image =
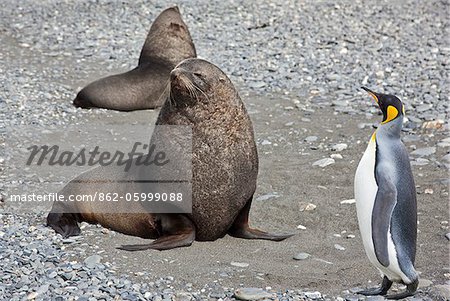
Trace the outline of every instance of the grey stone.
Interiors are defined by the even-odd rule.
[[[88,257],[84,260],[84,262],[88,268],[93,268],[97,266],[101,261],[102,257],[99,255],[95,254]]]
[[[304,141],[307,142],[314,142],[318,140],[318,137],[316,136],[309,136],[305,138]]]
[[[346,149],[347,149],[348,145],[344,143],[338,143],[340,144],[336,144],[332,145],[331,150],[335,151],[340,152]]]
[[[234,296],[235,298],[241,300],[258,300],[266,298],[272,298],[273,296],[274,295],[260,288],[240,288],[236,290],[235,289]]]
[[[387,299],[382,296],[367,296],[366,299],[366,301],[384,301]]]
[[[421,105],[415,108],[415,110],[419,113],[421,113],[429,110],[434,106],[431,104],[424,104],[422,105]]]
[[[263,195],[257,197],[256,200],[257,201],[264,201],[274,198],[278,198],[279,196],[280,195],[276,192],[271,192],[273,193],[270,193]]]
[[[417,287],[421,288],[425,288],[430,286],[434,283],[432,281],[424,278],[419,278],[419,286]]]
[[[316,161],[312,164],[314,166],[325,167],[327,166],[335,163],[335,160],[331,158],[323,158],[325,159],[321,159]]]
[[[446,154],[446,155],[442,157],[442,160],[446,162],[450,163],[450,154]]]
[[[305,292],[304,295],[308,298],[313,299],[311,300],[316,300],[322,298],[322,294],[320,292],[316,291],[314,292]]]
[[[433,289],[436,291],[437,291],[438,295],[445,300],[450,300],[450,285],[435,285]]]
[[[417,149],[411,153],[411,155],[416,156],[421,156],[419,157],[428,156],[434,154],[436,151],[436,147],[424,147],[426,148],[421,148]]]
[[[346,249],[344,247],[338,244],[336,244],[335,243],[334,248],[341,251],[344,251]]]
[[[310,257],[310,254],[302,252],[298,252],[300,253],[295,254],[293,258],[296,260],[304,260]]]
[[[249,264],[244,262],[233,262],[235,261],[231,262],[231,265],[237,267],[244,268],[249,266]]]

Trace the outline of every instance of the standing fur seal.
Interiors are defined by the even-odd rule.
[[[417,214],[416,191],[408,153],[400,138],[404,113],[404,108],[402,103],[396,96],[376,93],[364,87],[378,104],[383,114],[383,120],[373,135],[365,152],[358,166],[355,176],[355,196],[359,226],[365,250],[370,261],[384,276],[381,287],[358,292],[364,295],[385,295],[394,281],[403,283],[407,286],[405,292],[387,296],[388,299],[402,299],[414,294],[418,286],[418,275],[414,267],[416,252],[417,226]]]
[[[140,55],[138,66],[132,70],[124,73],[106,77],[91,83],[80,91],[73,102],[76,107],[89,108],[96,107],[124,111],[151,109],[161,106],[165,98],[163,94],[169,79],[170,72],[178,63],[187,58],[196,57],[196,51],[188,29],[181,16],[178,7],[174,6],[163,11],[156,19],[150,29]]]
[[[191,245],[194,240],[203,241],[213,241],[227,234],[236,237],[251,239],[262,239],[279,241],[292,236],[273,234],[250,228],[248,222],[248,217],[257,182],[258,166],[258,157],[251,120],[242,101],[230,80],[218,67],[204,60],[198,59],[187,59],[180,63],[170,74],[170,95],[161,110],[155,125],[169,125],[190,126],[192,130],[192,214],[105,214],[85,213],[77,214],[65,213],[64,206],[87,206],[82,203],[55,203],[47,218],[48,225],[65,236],[75,235],[80,232],[77,222],[84,221],[101,224],[112,229],[126,234],[157,239],[150,244],[122,246],[122,249],[133,251],[137,250],[154,249],[162,250]],[[106,178],[121,178],[120,172],[112,170],[112,174],[105,174],[104,168],[97,168],[91,172]],[[75,184],[69,192],[78,194],[95,193],[84,186]],[[129,187],[130,192],[137,187]]]

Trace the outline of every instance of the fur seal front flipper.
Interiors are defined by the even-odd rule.
[[[276,241],[280,241],[290,237],[295,234],[278,234],[268,233],[254,228],[250,228],[248,222],[248,218],[253,196],[252,196],[244,207],[239,213],[232,226],[228,231],[229,235],[234,237],[248,239],[259,239]]]

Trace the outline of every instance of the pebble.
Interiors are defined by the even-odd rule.
[[[272,198],[278,198],[280,196],[277,192],[274,192],[270,193],[263,195],[257,197],[256,200],[257,201],[264,201],[268,200]]]
[[[88,268],[93,268],[97,266],[97,264],[99,264],[102,258],[100,255],[92,255],[88,257],[84,260],[84,262]]]
[[[444,120],[436,120],[432,121],[427,121],[422,124],[422,129],[441,129],[443,128],[445,123]]]
[[[410,154],[414,156],[418,156],[422,157],[425,156],[429,156],[435,153],[436,151],[436,147],[424,147],[426,148],[421,148],[417,149]]]
[[[295,254],[293,258],[293,259],[298,260],[304,260],[310,257],[310,254],[302,252]]]
[[[415,110],[419,113],[421,113],[429,110],[434,106],[431,104],[424,104],[422,105],[421,105],[415,108]]]
[[[304,141],[307,142],[314,142],[318,140],[318,137],[316,136],[309,136],[305,138]]]
[[[344,200],[339,203],[341,204],[355,204],[356,202],[356,200],[354,199],[346,199],[348,200]]]
[[[258,300],[266,298],[272,298],[273,296],[274,295],[260,288],[240,288],[236,290],[235,289],[234,296],[235,298],[241,300]]]
[[[340,152],[348,148],[348,145],[344,143],[338,143],[340,144],[336,144],[332,145],[331,150],[334,151]]]
[[[33,292],[29,294],[28,293],[27,300],[32,300],[36,298],[38,297],[36,296],[40,295],[36,292]]]
[[[233,262],[235,261],[231,262],[231,265],[237,267],[244,268],[249,266],[249,263],[241,262]]]
[[[427,194],[433,194],[434,192],[434,190],[430,188],[428,188],[424,190],[424,193]]]
[[[443,300],[450,300],[450,285],[446,284],[447,285],[435,285],[434,288],[438,291],[440,296],[442,296]]]
[[[329,156],[333,159],[343,159],[343,156],[340,154],[332,154]]]
[[[314,300],[322,298],[322,294],[320,292],[316,291],[314,292],[305,292],[304,294],[306,297],[311,299]]]
[[[419,288],[425,288],[430,286],[434,283],[432,281],[424,278],[419,278]]]
[[[308,203],[300,207],[300,211],[302,212],[305,211],[311,211],[316,209],[317,207],[316,205],[311,203]]]
[[[411,162],[412,165],[421,166],[423,166],[429,164],[430,161],[428,159],[422,158],[416,158],[416,160]]]
[[[314,166],[325,167],[327,166],[335,163],[335,160],[332,158],[323,158],[325,159],[321,159],[316,161],[312,164]]]
[[[366,301],[384,301],[387,299],[382,296],[368,296],[366,299]]]
[[[344,247],[338,244],[336,244],[335,243],[334,248],[341,251],[344,251],[346,249]]]
[[[450,240],[450,233],[447,233],[445,236],[447,239],[448,240]]]

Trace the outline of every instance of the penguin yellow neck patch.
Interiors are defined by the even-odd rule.
[[[388,123],[389,122],[397,117],[399,113],[397,109],[393,106],[389,105],[387,108],[387,115],[386,120],[383,121],[382,124]]]

